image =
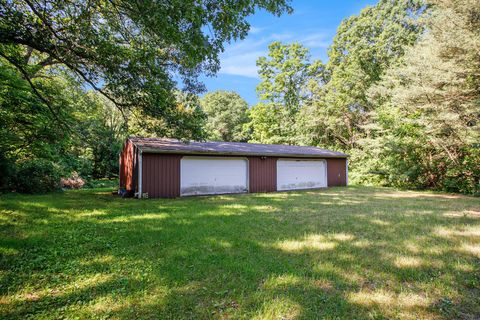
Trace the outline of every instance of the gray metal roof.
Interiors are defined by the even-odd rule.
[[[193,142],[185,143],[176,139],[158,138],[151,138],[131,137],[129,139],[143,152],[158,153],[202,154],[219,155],[254,156],[308,157],[329,158],[347,158],[346,154],[340,152],[332,151],[315,147],[303,146],[282,145],[233,142]]]

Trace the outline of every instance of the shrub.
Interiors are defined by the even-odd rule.
[[[0,191],[6,191],[11,189],[13,179],[14,179],[16,171],[15,163],[11,159],[7,159],[4,155],[2,155],[0,150]]]
[[[63,188],[74,189],[78,189],[82,188],[85,184],[85,181],[80,177],[78,173],[74,171],[69,178],[61,178],[60,183],[61,187]]]
[[[18,163],[17,172],[15,180],[15,185],[16,191],[23,193],[44,193],[59,189],[60,174],[58,168],[50,161],[42,159],[31,159],[33,160],[28,160]]]

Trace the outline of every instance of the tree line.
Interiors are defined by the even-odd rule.
[[[43,192],[55,188],[60,176],[67,177],[75,172],[88,179],[115,176],[118,172],[118,152],[124,139],[129,135],[172,136],[186,140],[206,138],[203,126],[205,116],[198,105],[197,94],[204,91],[204,85],[198,81],[199,74],[214,74],[219,68],[218,54],[223,51],[224,43],[245,38],[250,27],[246,18],[261,9],[275,15],[292,12],[288,0],[204,1],[189,0],[175,1],[145,1],[111,0],[74,1],[0,0],[0,189],[27,192]]]
[[[226,41],[245,38],[249,27],[246,17],[261,8],[277,15],[291,11],[288,1],[200,2],[190,1],[171,2],[169,6],[124,1],[67,3],[58,1],[52,6],[33,1],[0,1],[0,143],[1,188],[28,191],[42,182],[32,182],[32,177],[68,176],[74,171],[86,178],[114,177],[118,171],[118,153],[127,135],[176,137],[185,140],[218,140],[317,146],[343,151],[350,155],[350,180],[354,182],[478,194],[480,190],[480,9],[477,0],[383,0],[342,21],[329,49],[327,63],[312,58],[307,47],[299,43],[270,43],[268,56],[258,58],[257,65],[261,81],[257,88],[259,103],[251,107],[235,92],[218,91],[199,96],[204,87],[197,79],[199,74],[214,74],[218,69],[218,55]]]
[[[268,56],[260,58],[257,62],[261,82],[256,89],[260,102],[247,111],[248,121],[244,122],[242,137],[250,142],[313,145],[344,151],[350,155],[351,182],[386,185],[408,188],[441,190],[479,195],[480,189],[480,8],[477,0],[388,1],[384,0],[343,21],[339,27],[328,52],[328,62],[312,60],[308,49],[298,43],[286,44],[275,42],[270,45]]]

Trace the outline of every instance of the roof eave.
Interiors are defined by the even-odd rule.
[[[240,156],[259,156],[282,157],[286,157],[309,158],[336,158],[345,159],[349,157],[349,156],[345,154],[331,155],[307,154],[296,154],[274,153],[256,153],[248,152],[250,153],[240,152],[230,152],[208,151],[179,150],[169,150],[154,148],[143,147],[137,146],[141,151],[143,153],[153,153],[176,154],[199,155],[217,155]]]

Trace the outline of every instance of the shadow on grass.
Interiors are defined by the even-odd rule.
[[[2,318],[48,317],[179,318],[348,318],[371,319],[394,318],[475,318],[480,312],[478,299],[480,218],[469,213],[479,210],[479,199],[465,197],[453,198],[447,195],[396,191],[382,188],[349,187],[315,191],[143,201],[115,198],[99,191],[84,191],[32,197],[13,195],[0,198],[2,211],[1,230],[0,291],[2,298],[0,308]]]

